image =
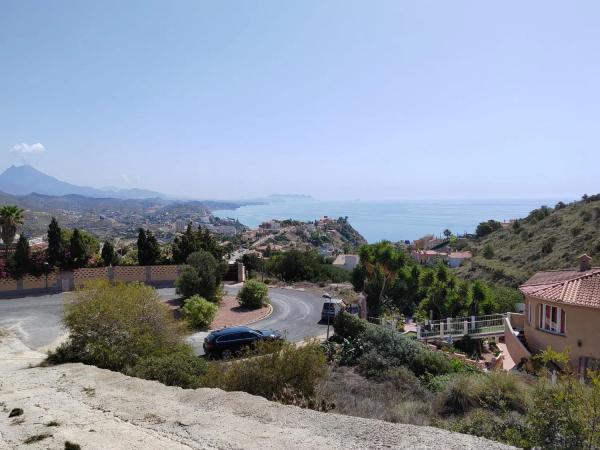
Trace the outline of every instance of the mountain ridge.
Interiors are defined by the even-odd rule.
[[[107,190],[100,189],[87,186],[81,186],[63,181],[55,177],[44,173],[30,165],[26,164],[21,166],[12,165],[3,172],[0,176],[0,190],[8,194],[20,196],[36,193],[43,195],[55,196],[74,195],[78,195],[95,198],[112,198],[125,199],[168,198],[165,195],[154,191],[136,188],[125,189]]]

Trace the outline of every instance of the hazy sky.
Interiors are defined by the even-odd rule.
[[[39,1],[5,0],[0,3],[0,170],[21,160],[69,182],[95,186],[141,187],[201,198],[241,198],[276,193],[304,193],[327,199],[364,199],[526,197],[564,197],[599,192],[600,147],[600,3],[596,1],[350,1],[346,0],[258,1]]]

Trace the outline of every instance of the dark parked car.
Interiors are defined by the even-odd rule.
[[[214,357],[229,356],[259,341],[268,340],[280,340],[283,338],[280,332],[273,330],[258,330],[243,326],[239,326],[213,331],[205,338],[203,346],[205,352],[207,356]]]

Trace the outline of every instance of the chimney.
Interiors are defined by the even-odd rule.
[[[583,254],[578,258],[579,262],[579,270],[583,272],[591,269],[591,266],[592,258],[586,254]]]

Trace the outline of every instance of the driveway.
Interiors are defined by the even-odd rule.
[[[0,299],[0,328],[8,329],[16,334],[23,343],[32,349],[44,349],[58,342],[66,333],[61,323],[63,315],[64,293],[48,295],[34,296],[16,299]],[[270,328],[284,332],[289,340],[298,341],[325,333],[327,326],[319,323],[322,300],[317,296],[302,291],[274,288],[269,290],[274,313],[269,317],[253,324],[252,327],[265,329]],[[197,333],[187,338],[197,353],[202,354],[202,342],[206,333]],[[174,288],[157,289],[161,297],[167,301],[177,298]],[[235,294],[239,290],[239,286],[225,286],[228,293]]]

